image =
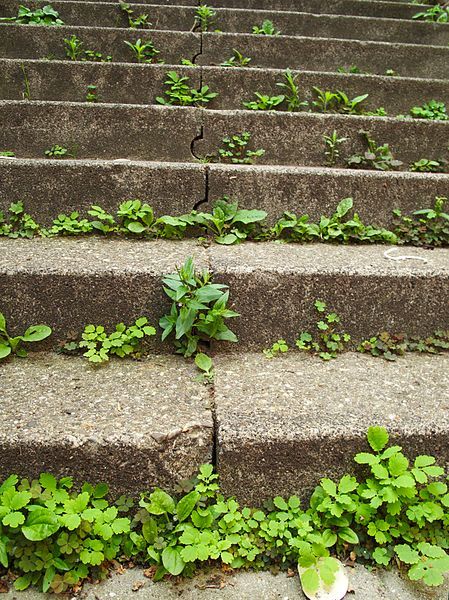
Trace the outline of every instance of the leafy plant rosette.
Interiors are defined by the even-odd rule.
[[[212,274],[206,270],[200,273],[195,271],[193,260],[191,256],[177,271],[163,278],[164,292],[173,301],[170,313],[160,319],[159,324],[163,331],[162,340],[166,339],[170,334],[174,333],[177,352],[189,357],[197,351],[199,340],[207,342],[211,340],[237,342],[237,336],[225,325],[225,320],[239,316],[239,314],[227,308],[229,296],[228,285],[212,283]]]
[[[25,348],[22,347],[22,343],[31,343],[41,341],[50,336],[52,332],[51,328],[45,325],[33,325],[28,328],[23,335],[13,337],[8,334],[6,323],[6,317],[0,312],[0,360],[5,359],[12,354],[22,358],[26,357],[28,353]]]

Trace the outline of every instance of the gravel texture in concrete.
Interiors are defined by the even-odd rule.
[[[288,577],[284,574],[274,575],[267,573],[242,572],[228,575],[217,570],[212,570],[197,574],[193,579],[173,583],[167,582],[154,583],[145,576],[142,569],[136,568],[114,576],[100,585],[87,585],[77,597],[81,600],[126,600],[130,598],[145,600],[217,600],[305,600],[297,576]],[[372,572],[360,566],[349,569],[350,591],[347,596],[348,600],[427,600],[447,600],[447,591],[444,585],[436,589],[426,588],[403,579],[395,572],[382,571]],[[11,591],[3,595],[3,600],[39,600],[45,596],[33,589],[20,593]],[[58,598],[46,595],[45,597]]]
[[[55,354],[35,353],[25,361],[18,359],[2,364],[0,384],[0,455],[0,480],[12,473],[33,477],[46,470],[58,476],[72,475],[78,483],[85,481],[109,483],[114,496],[122,493],[135,494],[158,485],[171,488],[182,479],[191,477],[202,463],[210,461],[212,454],[213,425],[208,387],[194,381],[196,368],[180,357],[152,356],[140,361],[114,361],[103,367],[95,368],[88,364],[87,359],[59,356]]]
[[[215,398],[217,430],[218,468],[224,493],[236,496],[243,502],[255,505],[278,494],[286,496],[297,493],[306,498],[323,477],[339,477],[355,470],[354,453],[368,448],[365,438],[367,427],[380,424],[388,428],[394,441],[403,444],[406,455],[429,454],[436,456],[442,465],[449,466],[449,356],[429,356],[410,355],[392,363],[352,353],[345,354],[328,363],[290,351],[293,353],[270,361],[260,354],[217,357],[216,362]]]
[[[27,212],[32,214],[38,222],[48,225],[61,213],[69,214],[74,210],[84,215],[91,205],[99,205],[109,212],[115,212],[121,202],[137,198],[153,207],[156,216],[171,214],[181,214],[190,212],[196,204],[206,198],[205,165],[182,163],[159,163],[127,161],[119,162],[111,161],[78,160],[18,159],[0,161],[0,210],[6,211],[11,202],[23,201]],[[26,178],[20,175],[26,171]]]

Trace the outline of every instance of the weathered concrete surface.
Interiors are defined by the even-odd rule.
[[[0,24],[0,56],[12,58],[50,59],[66,59],[66,49],[63,39],[76,35],[83,43],[83,48],[101,52],[104,56],[111,55],[113,61],[126,62],[136,62],[133,52],[124,44],[124,40],[135,43],[138,38],[145,40],[150,39],[154,42],[155,48],[161,52],[156,57],[168,64],[178,64],[182,58],[193,59],[200,51],[200,34],[185,32],[128,30],[122,28],[76,27],[60,26],[56,27],[36,26],[27,26],[8,24]],[[89,6],[90,2],[84,5]]]
[[[192,162],[194,158],[190,150],[191,141],[199,134],[201,126],[201,112],[194,109],[186,110],[181,107],[165,107],[159,106],[145,107],[133,105],[91,104],[49,102],[3,101],[0,105],[0,121],[9,125],[0,129],[0,147],[14,151],[18,157],[26,157],[45,158],[45,151],[55,144],[67,147],[76,158],[93,159],[123,158],[133,160],[151,160]]]
[[[127,323],[143,315],[148,316],[152,324],[156,325],[160,317],[170,309],[170,302],[163,292],[161,276],[173,271],[192,255],[199,270],[207,265],[206,251],[194,242],[144,242],[95,238],[81,239],[37,239],[30,241],[0,239],[0,294],[2,309],[8,320],[12,332],[21,332],[31,324],[45,323],[53,328],[53,334],[46,345],[51,348],[71,335],[78,336],[87,323],[102,324],[109,327],[119,322]],[[154,339],[154,344],[160,344],[160,337]]]
[[[422,5],[415,5],[411,6],[403,2],[403,0],[399,3],[394,1],[366,2],[365,0],[295,0],[295,3],[290,0],[215,0],[214,6],[223,6],[229,8],[240,8],[262,10],[290,11],[293,9],[297,11],[318,14],[338,14],[381,17],[406,19],[411,17],[422,9]],[[187,4],[184,0],[180,0],[183,4]]]
[[[156,104],[156,96],[164,96],[167,71],[174,68],[164,65],[149,65],[126,63],[99,63],[85,62],[6,59],[0,59],[0,99],[23,100],[24,78],[22,67],[25,71],[29,84],[32,100],[86,102],[87,85],[96,84],[98,102],[133,104]],[[174,69],[181,76],[189,77],[188,85],[197,90],[200,86],[200,68],[185,67],[177,65]],[[432,87],[428,93],[433,97],[439,96],[432,93]]]
[[[233,55],[233,48],[237,48],[243,55],[252,58],[252,67],[288,68],[299,70],[336,71],[339,67],[355,65],[365,72],[376,74],[384,74],[387,69],[392,69],[402,76],[449,79],[449,49],[437,46],[429,46],[380,42],[356,41],[307,37],[281,36],[257,36],[248,34],[207,33],[203,35],[202,53],[197,60],[198,65],[217,65]]]
[[[443,466],[449,466],[449,355],[431,356],[410,355],[392,363],[380,359],[349,353],[327,363],[317,358],[306,357],[292,350],[292,354],[268,361],[262,354],[219,357],[215,360],[215,397],[217,432],[218,468],[224,493],[235,495],[243,502],[255,505],[277,494],[288,495],[296,493],[306,498],[323,477],[338,478],[346,472],[355,472],[354,454],[367,448],[365,434],[369,426],[382,425],[388,428],[395,443],[403,444],[407,455],[428,454],[435,455]]]
[[[340,165],[353,154],[363,154],[367,149],[367,143],[359,131],[364,130],[370,132],[372,138],[379,144],[388,143],[395,158],[404,162],[401,169],[408,170],[409,164],[424,157],[436,159],[447,155],[448,123],[441,121],[430,121],[422,120],[400,121],[389,118],[338,115],[245,110],[239,111],[225,111],[203,110],[203,137],[195,142],[193,152],[198,157],[215,153],[222,145],[222,140],[225,136],[237,134],[247,131],[251,133],[249,149],[265,149],[265,155],[257,160],[257,164],[277,164],[288,165],[321,166],[326,162],[323,134],[331,135],[335,129],[339,136],[349,138],[341,148]]]
[[[44,159],[16,160],[0,160],[0,210],[6,211],[11,202],[23,201],[27,212],[31,213],[38,222],[48,225],[61,213],[68,214],[73,211],[83,214],[95,203],[110,212],[114,212],[122,201],[138,198],[152,206],[156,216],[190,212],[205,196],[205,165],[178,163],[157,163],[71,160],[65,161]],[[21,177],[25,171],[27,177]]]
[[[0,479],[12,473],[33,478],[45,470],[59,476],[72,475],[78,483],[85,481],[110,483],[112,494],[134,494],[157,485],[172,489],[180,480],[196,473],[199,465],[211,460],[213,427],[208,388],[194,381],[195,368],[180,357],[152,356],[139,362],[127,361],[113,361],[104,368],[92,368],[85,359],[35,353],[25,361],[18,359],[2,364],[0,403],[2,417],[0,425]]]
[[[144,576],[142,568],[126,569],[123,574],[115,574],[109,579],[98,585],[87,584],[77,597],[83,600],[109,600],[113,598],[124,600],[131,597],[144,600],[177,600],[180,596],[185,600],[277,600],[305,600],[297,575],[289,578],[283,573],[276,575],[266,572],[245,572],[225,573],[217,569],[210,569],[196,573],[195,578],[176,581],[166,581],[155,583]],[[395,571],[370,571],[359,565],[347,569],[351,591],[347,598],[354,600],[394,600],[447,600],[445,585],[433,589],[405,580]],[[44,595],[34,589],[19,593],[11,591],[3,595],[4,600],[38,600],[42,598],[56,598],[60,596]]]
[[[189,85],[197,90],[201,81],[219,95],[207,106],[214,109],[242,109],[244,101],[253,100],[255,91],[275,96],[283,91],[276,84],[283,81],[283,70],[253,68],[237,69],[213,67],[196,67],[110,63],[88,63],[54,60],[0,59],[0,99],[23,100],[24,84],[23,65],[30,87],[32,100],[84,102],[88,85],[95,81],[99,102],[134,104],[155,104],[157,96],[164,96],[166,72],[172,68],[180,75],[190,77]],[[409,113],[410,108],[430,99],[436,99],[449,104],[449,82],[444,80],[420,79],[411,78],[299,71],[295,73],[298,77],[301,98],[310,101],[316,99],[311,88],[315,86],[325,90],[342,90],[351,98],[368,93],[368,97],[364,103],[365,110],[373,110],[381,106],[392,116]]]
[[[345,39],[372,40],[393,42],[437,45],[446,46],[449,33],[449,25],[441,24],[434,25],[421,21],[390,19],[375,17],[346,15],[343,11],[339,14],[311,14],[306,12],[278,11],[273,9],[253,11],[245,6],[238,9],[217,7],[213,27],[223,31],[251,33],[252,27],[266,19],[271,19],[283,35],[325,37]],[[66,26],[88,26],[128,28],[128,20],[116,3],[100,2],[88,4],[68,0],[61,2],[55,1],[52,5],[59,13]],[[148,12],[151,30],[191,31],[195,24],[195,11],[194,7],[176,6],[153,6]],[[7,17],[15,16],[17,10],[15,0],[0,0],[0,12]],[[146,9],[137,4],[130,4],[136,16]],[[34,0],[28,4],[31,8],[42,6],[47,0]]]
[[[209,249],[211,264],[216,280],[230,285],[232,304],[241,315],[240,319],[233,319],[232,328],[239,337],[239,345],[229,345],[229,349],[237,352],[249,347],[258,349],[269,346],[280,337],[292,342],[299,332],[311,328],[317,319],[313,304],[316,299],[322,299],[341,316],[342,327],[352,335],[355,341],[374,335],[383,330],[425,335],[438,329],[446,329],[449,322],[449,250],[396,249],[396,255],[414,255],[426,258],[428,262],[406,260],[396,261],[385,258],[386,246],[334,246],[323,244],[298,245],[269,243],[257,244],[248,242],[239,246],[223,247],[212,245]]]
[[[53,337],[39,347],[52,346],[79,331],[90,321],[109,325],[122,321],[127,322],[146,313],[155,324],[168,310],[170,303],[163,293],[161,278],[193,255],[198,269],[208,265],[215,274],[215,280],[230,285],[231,304],[242,315],[230,324],[239,337],[239,344],[216,344],[220,351],[241,351],[247,348],[262,349],[281,337],[293,342],[298,332],[311,327],[316,320],[313,304],[318,297],[323,299],[342,317],[342,325],[356,341],[384,330],[426,335],[437,329],[447,328],[449,317],[447,300],[449,289],[449,250],[396,249],[395,254],[423,256],[429,261],[396,261],[385,258],[386,246],[281,245],[274,243],[255,244],[250,242],[234,247],[212,246],[206,250],[192,241],[177,242],[116,240],[95,238],[69,239],[0,240],[0,293],[3,311],[9,320],[12,332],[21,332],[31,324],[46,323],[54,329]]]
[[[256,166],[222,165],[218,164],[209,166],[208,189],[210,204],[225,195],[237,201],[242,208],[259,208],[268,212],[268,221],[273,222],[287,210],[300,214],[308,213],[312,220],[317,220],[324,214],[332,214],[341,198],[350,197],[354,198],[354,209],[366,223],[392,227],[394,219],[392,211],[399,207],[404,214],[426,207],[433,206],[436,196],[443,196],[449,192],[449,175],[433,174],[424,177],[420,174],[400,172],[394,174],[374,171],[340,170],[328,168],[272,166]]]

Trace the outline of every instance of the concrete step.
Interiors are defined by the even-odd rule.
[[[28,82],[31,100],[82,102],[86,99],[87,87],[93,83],[97,86],[98,102],[129,104],[154,104],[158,96],[164,95],[166,75],[169,70],[174,70],[181,76],[190,77],[189,86],[199,88],[203,83],[219,94],[208,106],[214,109],[242,109],[244,101],[253,100],[255,92],[276,96],[282,91],[276,84],[283,81],[284,71],[280,69],[204,67],[188,67],[176,65],[148,65],[109,63],[92,63],[19,59],[0,59],[0,99],[23,100],[24,88],[24,71]],[[351,98],[364,94],[370,94],[364,104],[366,111],[382,107],[392,116],[399,114],[408,114],[411,108],[431,99],[440,100],[449,105],[449,82],[445,80],[404,78],[372,75],[298,71],[293,73],[298,79],[301,98],[311,102],[314,98],[313,86],[325,90],[342,90]]]
[[[218,470],[225,493],[236,495],[241,502],[257,504],[277,494],[288,495],[293,491],[303,497],[308,495],[322,477],[338,478],[347,472],[354,472],[353,455],[367,448],[365,433],[370,425],[383,425],[390,431],[392,442],[402,444],[407,455],[413,457],[419,454],[435,455],[442,466],[449,466],[448,426],[449,420],[449,355],[431,356],[410,355],[393,363],[349,353],[327,363],[293,353],[269,361],[259,354],[216,358],[215,404],[216,408]]]
[[[349,138],[344,145],[344,157],[366,152],[366,143],[359,130],[367,130],[379,144],[389,143],[395,158],[403,161],[403,169],[408,169],[409,163],[424,158],[441,158],[447,153],[447,124],[443,121],[416,120],[404,122],[389,118],[320,114],[253,111],[219,111],[182,107],[173,107],[79,103],[19,101],[0,101],[0,118],[10,126],[0,131],[0,148],[14,151],[19,158],[42,158],[47,149],[56,144],[66,146],[77,159],[124,159],[156,161],[190,162],[218,152],[224,137],[246,131],[251,133],[251,149],[265,149],[265,154],[257,162],[263,164],[322,166],[325,162],[323,135],[336,130],[340,136]],[[172,135],[176,135],[177,145],[172,144]]]
[[[435,174],[395,173],[394,177],[387,173],[373,171],[341,170],[329,168],[272,166],[207,165],[182,163],[123,162],[78,160],[18,159],[0,161],[0,210],[6,211],[12,202],[23,201],[26,209],[40,224],[49,225],[61,213],[79,212],[84,215],[92,204],[98,204],[113,214],[123,200],[138,198],[152,205],[157,216],[188,213],[196,207],[200,210],[210,210],[214,202],[225,195],[238,201],[241,208],[265,210],[268,214],[267,221],[273,223],[287,210],[300,214],[307,213],[315,221],[325,214],[331,214],[341,199],[350,196],[354,198],[354,209],[366,223],[391,228],[394,222],[392,210],[398,208],[405,214],[433,205],[435,197],[447,194],[449,183],[449,175]]]
[[[200,465],[211,460],[213,444],[213,425],[209,388],[195,381],[195,367],[179,357],[153,356],[141,361],[114,361],[104,369],[92,369],[85,360],[37,352],[24,361],[16,360],[2,364],[0,444],[1,455],[0,480],[14,472],[31,478],[46,470],[58,476],[73,475],[78,483],[108,481],[114,495],[133,494],[157,485],[172,489],[181,479],[193,477]]]
[[[449,49],[438,46],[425,46],[417,44],[405,44],[305,37],[283,36],[257,36],[245,34],[217,33],[204,33],[202,37],[202,51],[196,62],[203,65],[217,65],[232,56],[234,47],[245,56],[252,58],[252,66],[275,68],[290,68],[298,70],[335,71],[340,67],[355,65],[365,72],[376,74],[384,74],[390,68],[402,76],[449,79]]]
[[[449,33],[449,25],[441,24],[436,25],[420,21],[392,19],[374,17],[337,14],[330,15],[268,10],[252,11],[245,8],[236,9],[228,8],[217,8],[212,29],[231,32],[251,33],[254,25],[260,25],[264,19],[272,20],[278,30],[284,35],[382,41],[446,46]],[[67,26],[128,27],[128,19],[116,3],[101,2],[89,4],[82,2],[65,0],[63,3],[56,0],[52,5]],[[195,25],[195,9],[190,7],[176,6],[156,6],[139,8],[139,5],[130,4],[137,15],[139,10],[147,10],[152,30],[191,31]],[[16,15],[17,7],[15,0],[0,0],[0,14],[9,17]],[[28,5],[38,7],[44,5],[47,0],[35,0]]]
[[[161,278],[190,256],[194,257],[198,269],[208,266],[215,275],[215,280],[229,285],[232,305],[241,317],[232,321],[232,328],[239,338],[239,344],[219,344],[216,350],[240,352],[248,348],[263,349],[281,337],[292,343],[300,331],[310,328],[316,322],[313,302],[320,297],[341,316],[343,327],[352,335],[354,343],[385,330],[395,333],[403,331],[411,335],[427,335],[438,329],[445,329],[449,320],[447,297],[449,290],[449,250],[412,249],[413,255],[427,260],[392,260],[385,256],[386,246],[333,246],[324,244],[290,245],[245,243],[239,246],[227,247],[216,245],[204,248],[189,240],[178,242],[160,241],[144,242],[95,238],[81,239],[0,240],[0,289],[1,309],[7,317],[13,333],[22,331],[31,324],[45,323],[53,328],[53,336],[38,347],[44,349],[81,332],[85,324],[94,322],[110,326],[118,322],[128,322],[144,314],[155,324],[169,310],[170,302],[163,292]],[[398,249],[396,255],[409,255],[411,251]],[[161,346],[156,337],[153,344]]]
[[[138,38],[147,39],[151,37],[155,47],[160,53],[157,58],[169,64],[179,64],[182,58],[192,60],[200,53],[201,45],[200,34],[188,32],[157,31],[145,32],[138,30],[134,30],[118,28],[86,27],[74,27],[60,26],[56,27],[34,26],[30,27],[11,24],[0,24],[0,56],[9,58],[52,59],[67,59],[64,39],[75,35],[84,43],[83,48],[98,51],[105,57],[111,54],[113,61],[121,62],[136,62],[132,52],[124,43],[125,40],[135,43]],[[84,6],[90,6],[89,2]]]

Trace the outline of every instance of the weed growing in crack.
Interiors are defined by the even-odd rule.
[[[40,8],[33,10],[20,4],[17,16],[13,17],[0,18],[0,22],[11,22],[19,24],[37,25],[44,26],[56,26],[65,24],[59,17],[59,13],[49,4]]]
[[[201,2],[196,11],[193,29],[199,28],[203,32],[207,32],[213,27],[214,27],[217,14],[215,10],[211,7]]]
[[[285,95],[271,96],[265,95],[255,92],[256,100],[242,103],[244,107],[250,110],[257,110],[261,111],[274,110],[278,106],[283,103],[285,99]]]
[[[152,24],[148,21],[150,15],[146,14],[141,14],[133,18],[135,11],[131,7],[130,3],[120,2],[119,5],[121,11],[126,15],[128,22],[128,26],[135,29],[138,28],[146,28],[151,27]]]
[[[410,115],[415,118],[423,119],[436,120],[448,120],[449,116],[447,115],[446,106],[443,102],[440,102],[435,100],[431,100],[427,103],[425,103],[421,106],[416,106],[410,109]]]
[[[41,341],[49,337],[52,332],[51,328],[45,325],[34,325],[29,327],[24,334],[17,336],[12,336],[8,333],[6,319],[4,315],[0,311],[0,361],[5,359],[12,355],[22,358],[27,357],[27,351],[22,347],[23,343],[33,343]]]
[[[200,375],[195,380],[205,383],[212,383],[214,378],[214,373],[213,362],[211,358],[207,354],[199,352],[196,355],[194,360],[195,364],[200,371]]]
[[[300,75],[294,75],[290,69],[287,69],[283,74],[283,81],[276,83],[276,85],[282,89],[284,93],[284,101],[286,102],[288,111],[294,112],[308,106],[308,102],[300,100],[298,81]]]
[[[0,236],[3,236],[11,238],[26,238],[30,239],[40,232],[40,227],[29,214],[25,213],[23,204],[20,200],[19,202],[10,204],[8,211],[10,216],[7,221],[4,214],[1,210],[0,213]]]
[[[207,85],[203,86],[198,90],[189,87],[188,83],[191,79],[186,76],[180,76],[174,71],[169,71],[166,75],[167,78],[163,84],[169,88],[164,92],[168,99],[161,97],[157,97],[156,100],[159,104],[166,105],[193,106],[206,105],[219,95],[218,93],[212,92]]]
[[[364,139],[369,149],[362,155],[352,155],[347,161],[348,166],[352,168],[369,168],[377,170],[386,171],[395,170],[403,164],[401,161],[394,159],[388,144],[378,145],[376,141],[370,137],[370,133],[363,130],[359,132]]]
[[[8,158],[12,158],[16,157],[15,152],[8,150],[2,150],[4,151],[0,151],[0,157]]]
[[[222,142],[225,147],[218,150],[218,157],[221,162],[226,162],[234,164],[252,164],[259,158],[265,155],[265,149],[249,150],[248,147],[251,137],[250,133],[246,131],[244,132],[223,138]]]
[[[212,340],[234,342],[238,341],[236,335],[225,325],[225,320],[239,316],[239,314],[227,308],[229,296],[228,285],[213,283],[212,275],[207,269],[200,272],[195,271],[193,259],[189,258],[177,271],[163,278],[164,292],[172,301],[171,312],[160,319],[159,324],[163,331],[162,340],[166,339],[170,335],[174,336],[176,352],[188,357],[196,353],[200,343],[208,343]]]
[[[107,55],[105,56],[101,53],[97,51],[83,48],[84,44],[77,36],[73,35],[69,38],[64,38],[64,41],[66,57],[73,61],[94,62],[112,62],[112,55]]]
[[[436,197],[433,208],[414,211],[410,216],[404,216],[399,209],[392,211],[396,218],[394,231],[398,239],[398,243],[429,246],[435,247],[449,245],[449,214],[443,210],[448,200],[446,197]]]
[[[362,353],[367,353],[375,357],[380,357],[389,361],[393,361],[409,352],[414,352],[430,354],[438,354],[449,349],[449,331],[437,331],[432,335],[425,338],[421,338],[417,336],[408,336],[405,334],[391,334],[387,332],[383,332],[364,341],[358,346],[358,351]]]
[[[85,98],[86,102],[95,103],[97,103],[99,99],[98,97],[97,86],[93,84],[87,86],[87,90]]]
[[[228,59],[224,62],[220,64],[220,66],[229,67],[244,67],[248,66],[252,59],[248,57],[244,57],[237,49],[233,49],[233,55]]]
[[[138,63],[147,63],[145,64],[153,63],[158,54],[161,52],[155,48],[153,41],[149,38],[145,41],[140,38],[134,43],[127,41],[123,41],[131,51],[133,53],[134,57]]]
[[[284,339],[280,339],[273,343],[271,347],[263,350],[263,353],[266,358],[271,359],[288,352],[289,348],[287,343]]]
[[[334,311],[326,314],[326,303],[320,300],[316,300],[314,305],[321,318],[316,324],[316,331],[312,334],[306,331],[301,333],[295,343],[300,350],[316,354],[322,359],[327,361],[337,357],[337,355],[346,349],[352,337],[347,333],[338,331],[337,327],[340,322],[340,318]]]
[[[443,6],[438,3],[428,8],[424,11],[419,12],[412,16],[412,19],[419,20],[423,20],[428,22],[443,23],[449,23],[449,6]]]
[[[435,160],[423,158],[410,164],[410,171],[414,172],[431,173],[442,173],[446,172],[447,165],[448,161],[444,159]]]
[[[316,99],[312,101],[312,106],[315,111],[324,113],[333,112],[352,114],[360,114],[361,104],[368,98],[368,94],[364,94],[351,99],[342,91],[333,92],[328,90],[322,90],[315,86],[313,89]]]
[[[335,130],[329,135],[324,134],[323,138],[325,143],[325,150],[326,162],[328,166],[335,166],[340,156],[340,146],[349,139],[345,137],[339,137],[337,131]]]
[[[62,146],[55,144],[50,148],[46,150],[45,151],[45,156],[48,158],[58,159],[67,158],[73,157],[73,153],[72,155],[68,149]]]
[[[252,29],[252,33],[257,35],[276,36],[280,35],[281,31],[277,30],[274,25],[272,21],[267,19],[263,21],[261,26],[254,25]]]

